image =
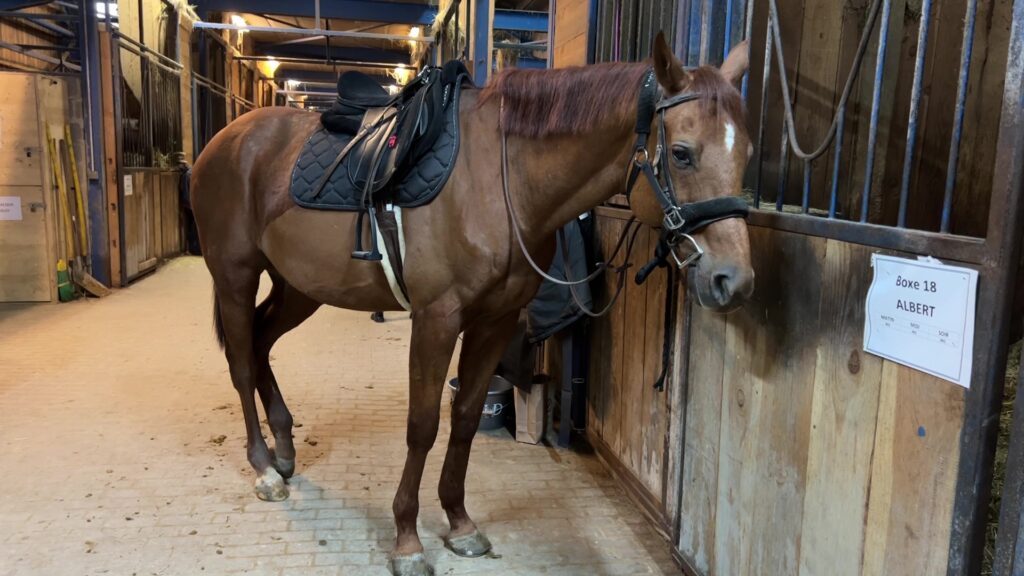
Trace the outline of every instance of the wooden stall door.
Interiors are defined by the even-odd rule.
[[[721,316],[693,306],[681,478],[678,551],[692,573],[701,575],[914,576],[946,574],[965,394],[961,387],[863,352],[864,303],[872,277],[869,247],[751,226],[751,248],[758,286],[751,301],[733,315]]]
[[[35,301],[51,301],[53,294],[53,278],[56,261],[51,257],[50,220],[59,213],[48,200],[52,196],[46,192],[50,183],[42,120],[39,113],[40,99],[51,100],[48,87],[52,79],[38,78],[33,74],[3,73],[0,77],[0,302]],[[63,131],[63,123],[57,127]]]

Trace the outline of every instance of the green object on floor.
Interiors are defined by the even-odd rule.
[[[72,301],[74,294],[74,290],[72,286],[68,269],[66,262],[61,258],[57,264],[57,280],[58,296],[60,301],[65,302]]]

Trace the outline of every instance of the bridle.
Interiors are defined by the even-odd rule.
[[[645,175],[664,213],[662,233],[653,259],[638,272],[635,278],[637,284],[643,283],[655,267],[666,267],[670,256],[679,269],[693,265],[703,256],[704,250],[691,234],[700,230],[717,221],[732,218],[746,218],[749,210],[744,199],[737,197],[723,197],[681,204],[676,196],[670,175],[665,175],[663,185],[657,170],[651,162],[647,144],[655,116],[660,122],[656,157],[660,166],[668,166],[668,150],[665,139],[665,111],[674,107],[701,98],[701,93],[685,92],[666,98],[661,93],[652,67],[645,73],[639,96],[635,132],[637,136],[625,193],[629,200],[640,172]],[[512,228],[522,253],[533,270],[546,280],[569,288],[576,305],[584,314],[596,318],[604,315],[612,308],[624,288],[623,275],[631,265],[629,261],[638,227],[634,229],[627,248],[624,264],[614,268],[619,275],[616,292],[606,307],[599,312],[595,312],[584,305],[575,290],[575,286],[589,282],[608,269],[621,248],[635,221],[635,216],[631,217],[623,229],[612,255],[604,262],[599,263],[593,273],[582,279],[571,280],[564,231],[559,229],[559,239],[563,247],[565,281],[547,274],[532,258],[523,239],[520,225],[511,200],[508,181],[507,133],[501,125],[502,182],[504,197]],[[683,258],[676,250],[685,241],[693,247],[693,253]],[[499,118],[503,117],[504,103],[502,99]]]
[[[654,117],[658,119],[658,142],[655,155],[658,166],[667,169],[669,149],[666,143],[665,112],[673,107],[699,99],[701,94],[689,91],[665,98],[661,93],[652,68],[644,76],[639,98],[636,128],[636,139],[630,172],[626,187],[626,196],[629,200],[639,175],[643,173],[663,211],[663,223],[662,232],[655,258],[641,269],[637,276],[637,282],[641,284],[656,266],[665,266],[669,255],[680,270],[696,263],[705,252],[692,234],[717,221],[733,218],[746,218],[748,214],[747,202],[741,197],[721,197],[687,203],[680,203],[675,193],[671,176],[666,174],[662,180],[651,160],[647,145]],[[694,249],[688,256],[680,257],[677,248],[686,242]]]

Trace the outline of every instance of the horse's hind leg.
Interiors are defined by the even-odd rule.
[[[479,424],[491,377],[504,351],[515,332],[518,315],[518,310],[494,322],[479,322],[465,332],[458,370],[460,387],[452,408],[452,423],[448,447],[439,484],[439,497],[448,517],[451,529],[445,543],[456,555],[471,557],[481,556],[491,550],[491,544],[484,535],[479,532],[465,509],[465,482],[471,445]]]
[[[282,477],[272,465],[272,460],[262,433],[254,395],[258,372],[254,348],[254,322],[260,270],[250,263],[232,262],[223,266],[210,266],[215,286],[218,328],[222,336],[232,382],[239,394],[246,428],[248,460],[258,475],[255,487],[256,495],[263,500],[278,501],[287,498],[288,492]]]
[[[256,386],[263,404],[269,426],[274,437],[273,466],[285,478],[291,477],[295,468],[295,451],[292,435],[293,418],[286,405],[269,362],[270,351],[279,338],[306,320],[319,308],[320,304],[299,292],[278,277],[272,277],[274,283],[270,294],[257,309],[255,327],[255,359],[257,367]]]

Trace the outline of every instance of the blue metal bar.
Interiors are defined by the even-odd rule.
[[[812,160],[804,160],[802,199],[802,213],[807,214],[809,211],[810,187],[812,171]]]
[[[841,155],[845,124],[845,109],[841,109],[837,111],[839,116],[838,120],[835,144],[829,210],[829,218],[834,219],[836,215],[839,179]]]
[[[761,96],[761,105],[757,146],[757,155],[754,186],[754,205],[756,209],[760,207],[762,191],[762,180],[764,149],[765,119],[767,113],[768,87],[770,82],[772,55],[772,29],[770,24],[767,26],[764,65]]]
[[[408,64],[409,60],[408,52],[353,46],[331,46],[329,51],[325,51],[325,47],[321,45],[297,44],[278,46],[272,44],[258,43],[254,45],[254,52],[260,55],[287,58],[305,58],[323,60],[347,60],[361,62],[370,62],[383,65],[389,65]]]
[[[546,32],[548,29],[548,13],[543,12],[512,10],[495,10],[493,28],[503,30],[527,31],[532,32]]]
[[[81,52],[83,100],[85,117],[84,135],[88,145],[86,154],[88,163],[86,201],[89,238],[89,257],[92,276],[105,285],[110,285],[110,248],[108,236],[107,206],[105,188],[105,173],[103,128],[100,120],[103,116],[100,73],[100,55],[96,8],[96,2],[86,1],[83,9],[79,14],[79,43],[82,48]]]
[[[724,33],[722,57],[724,63],[732,47],[732,32],[733,10],[733,5],[735,0],[726,0],[726,7]]]
[[[860,222],[867,222],[876,148],[881,94],[888,37],[889,24],[891,16],[891,0],[884,0],[882,8],[883,12],[879,35],[870,123],[864,186],[862,200]]]
[[[957,175],[959,155],[966,104],[967,88],[970,65],[973,49],[973,44],[977,11],[977,0],[969,0],[967,4],[961,62],[959,72],[957,100],[954,115],[954,128],[951,140],[950,151],[947,167],[940,231],[944,233],[950,232],[953,195]]]
[[[788,131],[783,128],[782,135],[780,153],[780,160],[778,178],[778,187],[776,201],[776,210],[782,213],[784,205],[785,194],[788,178],[788,164],[789,148]],[[780,70],[779,74],[784,74],[785,70]]]
[[[913,158],[918,129],[925,59],[927,51],[929,29],[931,22],[931,12],[932,0],[923,0],[919,28],[918,43],[911,96],[911,103],[901,185],[897,226],[901,228],[906,227],[907,208],[909,199],[910,186],[913,170]]]
[[[436,17],[438,8],[430,5],[401,2],[383,2],[368,0],[331,0],[322,2],[320,15],[321,19],[336,19],[430,26]],[[201,14],[213,11],[270,14],[298,17],[308,17],[312,14],[314,7],[312,0],[284,2],[279,0],[195,0],[197,12]]]
[[[753,12],[754,0],[746,0],[744,31],[744,39],[749,41],[752,37],[753,17]],[[742,82],[741,91],[744,101],[747,101],[748,94],[749,70],[744,75]]]
[[[692,0],[690,6],[689,26],[687,46],[687,59],[684,63],[689,66],[693,66],[699,64],[700,60],[700,53],[702,42],[701,22],[702,6],[705,0]]]
[[[473,0],[473,8],[475,17],[473,21],[474,25],[473,33],[470,35],[473,47],[473,81],[478,86],[483,86],[487,83],[492,67],[492,58],[490,42],[492,35],[493,8],[490,0]]]

